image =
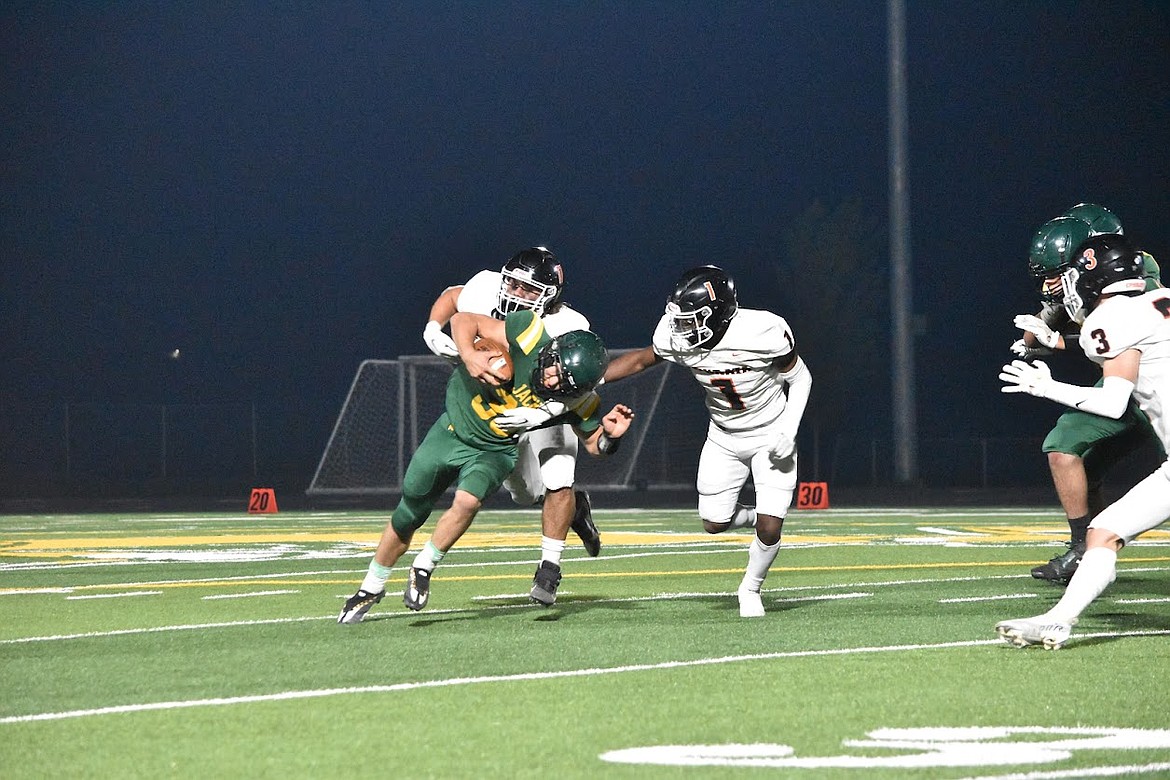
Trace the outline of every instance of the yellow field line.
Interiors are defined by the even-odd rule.
[[[369,530],[344,530],[333,528],[321,531],[282,529],[260,532],[231,532],[194,534],[48,538],[42,537],[10,538],[0,541],[0,555],[26,555],[53,551],[122,548],[138,548],[220,546],[267,544],[348,544],[374,547],[379,535]],[[1014,542],[1047,542],[1062,530],[1054,526],[1030,525],[994,526],[967,524],[953,527],[954,539],[970,544]],[[748,533],[719,536],[701,532],[631,531],[603,531],[603,541],[619,545],[699,542],[736,544],[751,541]],[[802,534],[794,527],[784,538],[791,544],[835,544],[862,543],[890,539],[941,539],[941,535],[907,527],[903,533],[885,534]],[[535,528],[527,533],[502,530],[473,528],[465,537],[464,546],[535,546],[538,538]],[[1167,538],[1170,532],[1159,529],[1146,533],[1145,538]],[[423,542],[429,535],[418,534],[415,542]]]
[[[272,579],[268,578],[161,583],[157,582],[93,584],[72,587],[73,591],[92,590],[121,589],[136,587],[167,588],[227,587],[262,585],[355,585],[359,579],[355,577],[340,579],[298,579],[294,577],[286,579]],[[902,564],[866,564],[838,566],[773,567],[772,573],[805,573],[812,572],[933,570],[955,568],[1021,568],[1034,564],[1034,560],[1020,561],[978,562],[949,562]],[[742,568],[614,572],[572,572],[572,578],[595,579],[642,577],[670,577],[741,574]],[[482,574],[444,575],[440,578],[446,582],[480,582],[530,579],[531,575],[526,572],[511,574]],[[1126,558],[1124,564],[1170,562],[1170,556]],[[6,593],[43,590],[38,588],[4,589]]]

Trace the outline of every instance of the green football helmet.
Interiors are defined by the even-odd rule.
[[[1088,225],[1093,236],[1104,234],[1124,234],[1123,228],[1118,218],[1108,209],[1100,205],[1089,203],[1080,203],[1065,212],[1063,216],[1079,219]]]
[[[1046,223],[1033,236],[1029,258],[1029,272],[1039,286],[1042,299],[1049,302],[1059,303],[1063,294],[1059,281],[1061,273],[1068,268],[1075,255],[1075,250],[1092,235],[1089,225],[1080,219],[1063,215]]]
[[[609,363],[608,351],[598,335],[588,330],[573,330],[553,339],[541,348],[531,375],[530,384],[536,394],[546,400],[570,398],[592,390],[602,378]],[[549,367],[556,367],[557,385],[550,388],[545,383],[545,376]]]

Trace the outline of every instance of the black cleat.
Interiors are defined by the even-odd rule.
[[[581,538],[584,548],[590,557],[596,557],[600,554],[601,545],[599,532],[592,519],[589,493],[579,490],[574,491],[575,503],[574,517],[570,528]]]
[[[426,605],[429,599],[429,586],[432,572],[422,569],[412,567],[409,571],[407,588],[403,592],[403,599],[405,606],[414,611],[422,610]]]
[[[549,561],[542,561],[536,571],[530,594],[532,600],[545,606],[552,606],[556,600],[556,592],[561,580],[561,570],[560,566]]]
[[[1047,563],[1033,568],[1030,574],[1035,578],[1061,584],[1067,584],[1077,569],[1082,556],[1085,552],[1085,542],[1075,545],[1068,541],[1068,550],[1062,554],[1051,559]]]
[[[370,608],[381,601],[385,595],[385,591],[374,593],[359,589],[355,594],[347,600],[338,618],[338,624],[355,624],[361,622]]]

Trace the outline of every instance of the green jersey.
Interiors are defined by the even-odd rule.
[[[1143,276],[1146,280],[1145,292],[1163,287],[1160,278],[1160,267],[1152,255],[1144,251],[1139,252],[1143,262]]]
[[[486,385],[471,377],[463,364],[458,365],[447,385],[445,407],[451,430],[464,443],[489,451],[501,451],[516,447],[516,438],[501,430],[493,421],[498,415],[520,406],[539,407],[545,403],[533,390],[530,385],[540,349],[551,340],[540,318],[532,310],[522,310],[508,314],[505,321],[508,351],[513,364],[513,380],[499,387]],[[554,419],[588,433],[600,426],[600,400],[596,393],[591,392],[566,404],[568,411]]]

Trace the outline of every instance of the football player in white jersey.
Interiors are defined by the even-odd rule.
[[[684,272],[668,299],[666,309],[655,330],[651,345],[613,358],[603,378],[611,383],[666,360],[688,368],[704,390],[710,422],[697,473],[698,509],[705,531],[718,534],[731,528],[755,527],[755,536],[749,548],[748,565],[737,592],[741,617],[764,616],[760,588],[778,551],[782,527],[797,484],[796,436],[812,386],[811,374],[797,352],[795,339],[785,319],[768,311],[739,308],[734,283],[722,268],[704,265]],[[741,505],[737,499],[750,473],[755,485],[756,507]]]
[[[514,471],[504,483],[516,504],[529,507],[542,499],[542,556],[531,592],[532,599],[546,606],[553,605],[560,578],[561,559],[569,529],[577,533],[590,557],[600,553],[600,535],[592,520],[589,496],[585,491],[574,489],[578,440],[570,425],[558,425],[527,432],[520,437],[518,461]],[[554,338],[575,330],[590,330],[589,320],[563,302],[564,279],[563,268],[553,253],[543,246],[525,249],[512,256],[499,271],[482,270],[463,285],[446,288],[434,302],[422,337],[432,353],[456,362],[460,359],[454,343],[443,329],[456,312],[468,312],[502,319],[510,312],[530,308],[541,317],[546,332]],[[428,544],[413,565],[428,575],[442,555]]]
[[[1045,363],[1016,361],[1002,368],[1003,392],[1023,392],[1059,402],[1073,408],[1116,419],[1125,412],[1131,395],[1148,417],[1163,445],[1170,447],[1170,289],[1145,290],[1142,256],[1121,234],[1094,235],[1080,245],[1062,279],[1065,306],[1070,316],[1082,324],[1079,342],[1086,355],[1102,366],[1104,379],[1099,387],[1083,387],[1055,381]],[[1031,618],[1002,621],[995,626],[999,636],[1017,646],[1040,645],[1052,650],[1064,645],[1080,615],[1115,578],[1117,554],[1124,545],[1170,518],[1170,459],[1099,514],[1089,524],[1085,552],[1060,601],[1047,612]]]
[[[1033,577],[1064,585],[1071,578],[1084,551],[1088,527],[1093,517],[1106,506],[1102,488],[1106,475],[1119,462],[1137,450],[1150,455],[1152,464],[1160,462],[1165,456],[1147,420],[1133,400],[1125,414],[1115,420],[1075,409],[1065,409],[1042,443],[1058,499],[1064,511],[1071,534],[1065,551],[1030,570]],[[1023,338],[1012,344],[1012,352],[1026,359],[1047,355],[1066,345],[1061,333],[1069,331],[1069,345],[1076,345],[1071,333],[1079,331],[1079,324],[1071,322],[1063,304],[1062,276],[1082,243],[1094,235],[1110,233],[1124,234],[1121,222],[1111,210],[1093,203],[1080,203],[1043,225],[1033,237],[1028,263],[1029,271],[1039,290],[1042,303],[1039,313],[1016,315],[1015,324],[1024,331]],[[1142,253],[1147,290],[1162,287],[1158,263],[1147,253]]]

